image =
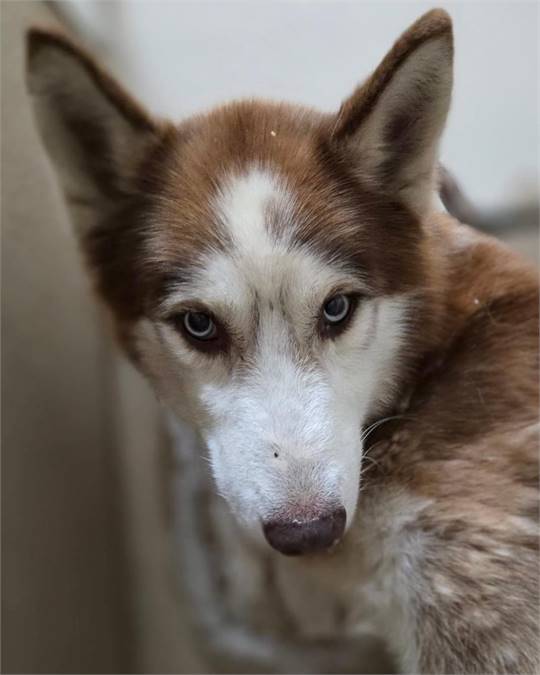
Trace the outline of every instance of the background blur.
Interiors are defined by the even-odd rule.
[[[257,95],[301,102],[332,110],[374,68],[396,37],[434,2],[40,2],[1,2],[2,22],[2,442],[2,671],[12,672],[205,672],[204,660],[193,647],[185,598],[174,580],[172,555],[175,454],[150,391],[112,347],[89,291],[55,180],[35,131],[24,84],[24,31],[30,24],[58,25],[84,43],[156,114],[180,117],[230,98]],[[453,16],[456,42],[455,94],[441,155],[478,209],[471,214],[534,260],[538,258],[538,6],[536,2],[440,3]]]

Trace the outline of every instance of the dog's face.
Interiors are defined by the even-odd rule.
[[[238,102],[175,126],[155,122],[82,53],[60,37],[34,31],[30,36],[30,86],[40,127],[57,167],[67,201],[100,292],[114,312],[123,345],[169,407],[196,426],[206,442],[217,487],[241,523],[285,554],[325,549],[340,537],[354,515],[360,483],[363,426],[392,405],[418,325],[427,275],[423,218],[429,209],[437,145],[448,108],[451,85],[452,38],[449,19],[443,12],[430,12],[401,38],[369,80],[333,116],[287,105],[258,102]]]
[[[172,266],[152,312],[137,322],[132,332],[138,359],[164,401],[197,425],[206,442],[217,486],[240,520],[259,532],[263,521],[310,518],[344,508],[349,520],[355,511],[362,454],[360,431],[365,420],[391,397],[406,331],[412,275],[404,268],[396,285],[386,278],[384,268],[370,270],[358,261],[369,254],[369,241],[361,242],[368,216],[344,182],[314,158],[311,172],[305,156],[294,174],[267,158],[225,167],[204,199],[207,212],[188,260],[182,258],[189,246],[187,219],[174,236],[162,223],[181,223],[186,209],[196,209],[200,188],[187,195],[201,181],[196,169],[186,174],[184,198],[176,198],[176,170],[170,185],[171,193],[147,218],[154,224],[145,244],[151,265]],[[396,238],[394,245],[416,257],[417,225],[412,218],[405,238]],[[284,153],[295,142],[277,118],[275,126],[284,137]],[[228,131],[226,113],[221,121],[206,120],[207,128]],[[328,225],[340,232],[336,243],[325,231]],[[266,111],[253,111],[255,126]],[[197,149],[197,163],[208,156]],[[381,226],[387,211],[382,207]],[[167,262],[167,252],[175,255]]]

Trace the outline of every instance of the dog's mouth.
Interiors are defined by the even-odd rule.
[[[309,518],[305,517],[299,518],[292,517],[276,518],[263,522],[263,530],[268,543],[276,550],[285,555],[294,556],[321,552],[332,548],[344,535],[346,520],[346,511],[344,507],[338,506],[317,514],[316,516]]]

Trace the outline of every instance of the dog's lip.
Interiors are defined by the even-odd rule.
[[[337,551],[344,538],[344,534],[343,536],[336,539],[327,547],[322,549],[313,551],[305,552],[301,552],[285,553],[276,551],[281,555],[291,558],[291,557],[298,558],[314,558],[334,555]]]
[[[344,535],[335,539],[328,547],[317,550],[301,552],[300,551],[292,552],[286,552],[278,551],[269,544],[268,544],[272,550],[279,554],[289,558],[314,558],[334,555],[337,551],[345,536],[345,533]]]

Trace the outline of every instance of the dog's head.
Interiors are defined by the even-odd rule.
[[[56,167],[85,254],[101,294],[114,313],[121,341],[139,368],[149,377],[162,401],[197,427],[207,444],[216,485],[240,521],[287,554],[326,548],[340,537],[355,514],[362,461],[362,427],[392,403],[405,366],[405,353],[418,319],[427,275],[423,218],[430,208],[438,143],[449,105],[452,75],[452,37],[449,17],[435,10],[421,18],[398,41],[371,77],[332,115],[289,105],[252,101],[234,103],[175,125],[155,121],[88,57],[62,37],[34,29],[29,36],[29,87],[43,138]]]

